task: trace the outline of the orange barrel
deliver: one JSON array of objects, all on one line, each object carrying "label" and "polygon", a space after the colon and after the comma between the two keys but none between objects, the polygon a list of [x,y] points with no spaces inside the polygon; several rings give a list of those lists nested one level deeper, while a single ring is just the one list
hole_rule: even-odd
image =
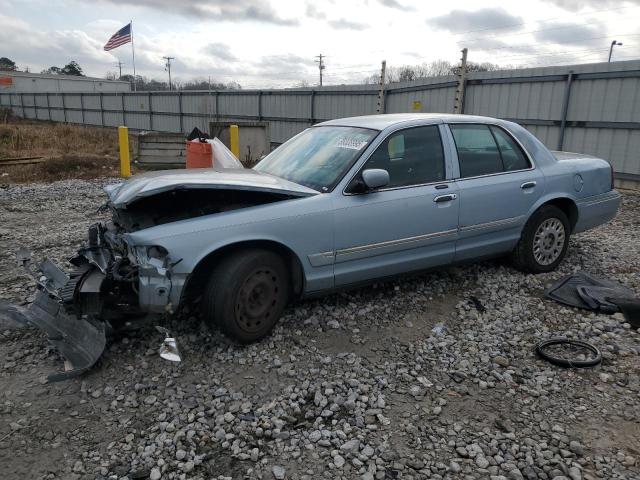
[{"label": "orange barrel", "polygon": [[213,168],[213,162],[212,145],[208,143],[203,143],[191,141],[186,141],[186,169],[195,168]]}]

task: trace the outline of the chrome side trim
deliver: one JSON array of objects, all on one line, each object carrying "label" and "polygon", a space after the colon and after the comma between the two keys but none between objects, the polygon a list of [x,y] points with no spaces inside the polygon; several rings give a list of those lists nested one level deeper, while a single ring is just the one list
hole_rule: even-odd
[{"label": "chrome side trim", "polygon": [[602,203],[609,202],[615,200],[619,200],[621,196],[617,191],[613,191],[600,195],[598,195],[596,199],[590,200],[583,199],[583,200],[577,202],[578,207],[586,207],[596,205]]},{"label": "chrome side trim", "polygon": [[313,267],[317,267],[330,265],[334,263],[335,258],[335,254],[332,250],[327,252],[325,252],[314,254],[308,255],[308,259],[310,263]]},{"label": "chrome side trim", "polygon": [[520,216],[507,218],[489,222],[460,227],[459,230],[461,232],[465,232],[479,230],[488,229],[497,227],[508,226],[512,224],[516,224],[526,216],[522,215]]},{"label": "chrome side trim", "polygon": [[383,254],[396,252],[397,251],[420,247],[434,239],[457,234],[457,229],[451,229],[445,231],[437,232],[416,236],[364,245],[337,250],[335,256],[336,263]]},{"label": "chrome side trim", "polygon": [[526,215],[514,217],[442,231],[438,232],[375,243],[340,249],[334,252],[331,251],[308,255],[309,262],[314,267],[326,266],[332,264],[365,258],[425,246],[432,240],[462,233],[507,226],[516,226]]}]

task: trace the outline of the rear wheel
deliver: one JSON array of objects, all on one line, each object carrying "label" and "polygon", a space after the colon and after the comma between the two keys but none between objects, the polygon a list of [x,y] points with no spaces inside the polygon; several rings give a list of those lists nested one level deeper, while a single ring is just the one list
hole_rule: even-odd
[{"label": "rear wheel", "polygon": [[512,254],[512,260],[515,266],[521,270],[534,273],[540,273],[552,271],[558,266],[565,256],[568,247],[570,231],[570,225],[566,214],[557,207],[550,205],[544,205],[534,213],[525,226],[521,237]]},{"label": "rear wheel", "polygon": [[221,328],[224,333],[240,343],[248,343],[259,340],[269,333],[281,315],[287,302],[289,287],[289,275],[284,262],[280,256],[267,250],[257,249],[235,252],[214,269],[206,288],[203,299],[203,313],[208,326]]}]

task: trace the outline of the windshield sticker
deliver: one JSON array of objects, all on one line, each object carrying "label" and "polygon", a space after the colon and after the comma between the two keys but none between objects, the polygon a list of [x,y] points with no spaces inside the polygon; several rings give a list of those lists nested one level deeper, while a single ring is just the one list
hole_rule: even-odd
[{"label": "windshield sticker", "polygon": [[361,137],[355,136],[345,136],[338,139],[334,145],[335,147],[359,150],[366,146],[368,142],[367,140],[362,140]]}]

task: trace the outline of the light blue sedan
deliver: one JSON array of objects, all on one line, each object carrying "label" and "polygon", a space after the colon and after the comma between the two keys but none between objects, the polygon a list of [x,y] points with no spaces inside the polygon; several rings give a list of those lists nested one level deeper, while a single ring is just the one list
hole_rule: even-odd
[{"label": "light blue sedan", "polygon": [[124,315],[171,312],[196,301],[208,325],[218,327],[239,342],[251,342],[264,337],[275,324],[289,300],[449,264],[509,254],[517,268],[534,273],[552,271],[563,260],[571,235],[606,223],[616,215],[621,195],[613,187],[613,170],[607,161],[581,154],[551,152],[528,131],[514,123],[491,118],[461,115],[396,114],[356,117],[328,121],[309,128],[273,151],[252,169],[166,171],[143,174],[107,189],[114,221],[92,226],[87,245],[71,260],[78,270],[65,279],[49,280],[48,292],[58,291],[59,300],[72,315],[112,322]]}]

